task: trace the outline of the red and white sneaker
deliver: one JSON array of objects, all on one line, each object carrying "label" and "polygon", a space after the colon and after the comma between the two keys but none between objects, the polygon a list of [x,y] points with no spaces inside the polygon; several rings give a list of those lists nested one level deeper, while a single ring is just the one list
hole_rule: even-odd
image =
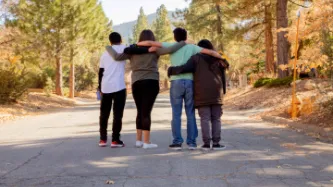
[{"label": "red and white sneaker", "polygon": [[120,148],[125,146],[125,144],[120,140],[116,140],[118,141],[112,141],[111,146],[111,148]]},{"label": "red and white sneaker", "polygon": [[107,141],[101,140],[100,139],[99,145],[98,143],[99,147],[106,147],[107,145]]}]

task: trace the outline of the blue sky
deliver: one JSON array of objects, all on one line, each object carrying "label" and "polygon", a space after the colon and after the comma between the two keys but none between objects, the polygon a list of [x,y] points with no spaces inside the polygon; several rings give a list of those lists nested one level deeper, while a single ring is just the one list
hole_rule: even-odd
[{"label": "blue sky", "polygon": [[184,0],[101,0],[103,7],[104,10],[107,16],[113,21],[114,25],[120,24],[126,22],[136,20],[139,13],[139,10],[141,6],[143,7],[146,14],[147,15],[156,12],[157,8],[162,4],[166,6],[168,10],[173,11],[177,9],[177,8],[181,9],[187,7],[189,3]]}]

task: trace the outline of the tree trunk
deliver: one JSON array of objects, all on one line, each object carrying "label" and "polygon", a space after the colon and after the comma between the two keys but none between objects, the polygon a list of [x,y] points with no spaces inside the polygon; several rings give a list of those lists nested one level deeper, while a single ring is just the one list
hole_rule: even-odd
[{"label": "tree trunk", "polygon": [[222,41],[223,37],[223,33],[222,29],[223,25],[222,18],[222,13],[221,6],[218,4],[216,4],[215,7],[216,7],[217,15],[217,35],[218,39],[217,42],[218,40],[217,50],[222,50],[222,52],[224,48],[223,47],[223,43]]},{"label": "tree trunk", "polygon": [[[284,71],[279,68],[279,65],[287,65],[289,62],[289,53],[290,45],[286,37],[287,31],[281,31],[277,33],[277,57],[278,73],[278,77],[281,78],[287,77],[289,74],[288,70],[284,70]],[[277,29],[281,29],[289,27],[288,26],[287,8],[288,0],[278,0],[276,5],[277,13]]]},{"label": "tree trunk", "polygon": [[62,83],[63,85],[62,78],[62,60],[59,54],[58,56],[57,54],[56,59],[56,86],[55,84],[56,88],[56,94],[60,96],[63,96]]},{"label": "tree trunk", "polygon": [[70,52],[70,76],[69,81],[70,85],[69,90],[69,98],[72,98],[73,99],[75,95],[75,73],[74,56],[74,49],[72,48]]},{"label": "tree trunk", "polygon": [[265,65],[266,69],[266,73],[273,73],[274,71],[274,56],[273,43],[272,24],[272,17],[271,8],[271,4],[267,4],[269,5],[265,5],[265,36],[266,54],[266,63]]}]

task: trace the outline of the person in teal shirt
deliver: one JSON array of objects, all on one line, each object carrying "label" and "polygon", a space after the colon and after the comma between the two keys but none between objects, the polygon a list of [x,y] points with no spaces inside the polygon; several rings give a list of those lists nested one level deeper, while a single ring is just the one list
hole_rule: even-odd
[{"label": "person in teal shirt", "polygon": [[[171,124],[172,128],[173,142],[169,147],[172,149],[180,150],[184,141],[181,134],[181,119],[183,103],[184,102],[187,119],[187,138],[186,142],[190,150],[194,150],[197,146],[196,139],[198,135],[198,131],[196,122],[194,102],[193,89],[193,73],[187,73],[185,74],[171,76],[170,98],[172,109],[172,120]],[[222,59],[222,56],[214,50],[205,49],[192,44],[188,44],[177,51],[171,54],[171,66],[180,66],[186,64],[189,59],[194,55],[198,53],[202,53],[210,55]],[[177,28],[173,31],[174,35],[175,42],[171,43],[163,43],[151,41],[139,42],[138,45],[143,46],[168,47],[174,45],[176,42],[185,41],[187,40],[187,31],[182,28]]]}]

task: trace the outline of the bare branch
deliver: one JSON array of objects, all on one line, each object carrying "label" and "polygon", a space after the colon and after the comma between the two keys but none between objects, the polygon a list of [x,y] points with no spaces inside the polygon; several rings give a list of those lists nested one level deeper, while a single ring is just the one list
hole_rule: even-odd
[{"label": "bare branch", "polygon": [[9,43],[15,40],[16,39],[11,39],[0,43],[0,45],[4,45]]},{"label": "bare branch", "polygon": [[304,8],[311,8],[297,3],[291,0],[287,0],[290,2],[296,5],[300,6]]}]

